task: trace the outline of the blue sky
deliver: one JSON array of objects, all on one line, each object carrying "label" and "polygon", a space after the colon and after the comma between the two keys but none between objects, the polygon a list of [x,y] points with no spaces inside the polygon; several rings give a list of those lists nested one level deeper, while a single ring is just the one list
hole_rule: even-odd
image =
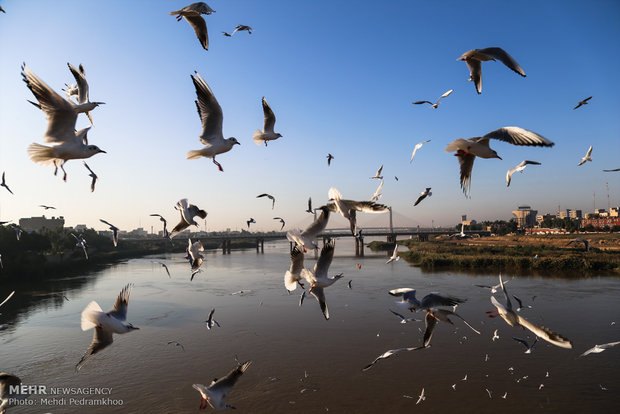
[{"label": "blue sky", "polygon": [[[2,1],[0,63],[0,165],[15,196],[0,188],[0,221],[45,214],[38,204],[56,205],[55,215],[64,215],[67,225],[85,224],[102,230],[101,217],[124,229],[160,227],[149,213],[159,213],[176,222],[175,202],[184,197],[208,211],[207,230],[242,229],[250,216],[257,220],[256,230],[280,229],[275,216],[285,217],[288,227],[304,226],[312,220],[304,211],[309,195],[317,206],[327,201],[327,190],[334,185],[347,199],[369,199],[379,183],[368,179],[383,163],[385,180],[381,202],[392,206],[404,225],[454,225],[463,213],[474,219],[509,219],[518,205],[528,204],[541,213],[554,212],[558,206],[591,211],[595,192],[597,208],[607,208],[606,181],[609,185],[612,206],[620,204],[620,173],[603,173],[602,169],[620,168],[620,84],[617,73],[620,62],[620,2],[527,1],[516,3],[492,1],[392,1],[385,4],[363,1],[255,1],[215,0],[207,3],[217,12],[206,17],[211,50],[204,51],[186,21],[178,22],[167,12],[184,7],[190,1]],[[65,63],[84,64],[92,100],[107,102],[92,113],[94,124],[88,140],[108,152],[86,160],[100,178],[95,193],[90,193],[88,173],[77,159],[67,162],[68,182],[29,160],[25,149],[33,142],[41,143],[46,124],[44,114],[25,101],[34,97],[21,80],[20,69],[22,62],[60,94],[63,85],[74,81]],[[503,126],[519,126],[539,133],[557,143],[553,148],[516,147],[499,141],[490,143],[503,159],[475,160],[470,200],[460,191],[458,161],[443,148],[454,139],[479,136]],[[216,158],[226,170],[221,174],[209,159],[185,160],[186,151],[199,148],[200,121],[194,106],[195,92],[190,77],[195,70],[208,82],[224,111],[224,136],[235,136],[242,144]],[[483,94],[477,96],[465,63],[456,60],[465,50],[501,46],[518,61],[528,75],[523,79],[498,62],[483,63]],[[251,134],[262,125],[261,96],[265,96],[277,116],[276,130],[284,136],[266,148],[253,144]],[[542,166],[530,166],[506,188],[505,172],[524,159],[540,161]],[[437,109],[410,104],[415,100],[433,100],[450,88],[455,90]],[[231,31],[238,23],[252,26],[255,32],[223,37],[221,31]],[[424,187],[432,187],[433,196],[414,208],[413,203]],[[418,153],[413,164],[408,162],[415,143],[432,138]],[[589,146],[594,145],[593,162],[576,167]],[[254,198],[265,191],[278,199],[273,211],[268,200]],[[578,100],[593,95],[589,105],[572,111]],[[361,223],[377,225],[388,218],[361,219]],[[87,127],[88,119],[80,114],[76,127]],[[340,218],[331,225],[345,227],[347,222]],[[326,153],[336,156],[328,169]]]}]

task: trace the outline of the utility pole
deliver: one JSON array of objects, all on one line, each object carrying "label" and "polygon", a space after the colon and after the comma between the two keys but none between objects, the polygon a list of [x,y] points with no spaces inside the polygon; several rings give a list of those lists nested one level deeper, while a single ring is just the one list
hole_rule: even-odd
[{"label": "utility pole", "polygon": [[593,192],[593,212],[596,213],[595,202],[595,192]]},{"label": "utility pole", "polygon": [[608,182],[606,182],[607,195],[608,205],[608,213],[611,213],[611,207],[610,200],[609,189]]}]

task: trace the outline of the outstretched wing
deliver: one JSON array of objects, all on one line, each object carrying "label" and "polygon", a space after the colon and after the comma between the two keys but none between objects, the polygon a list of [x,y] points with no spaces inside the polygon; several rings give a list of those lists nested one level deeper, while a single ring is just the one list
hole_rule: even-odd
[{"label": "outstretched wing", "polygon": [[133,284],[127,284],[121,291],[118,296],[113,307],[108,311],[108,315],[109,315],[119,320],[124,321],[126,318],[128,304],[129,298]]}]

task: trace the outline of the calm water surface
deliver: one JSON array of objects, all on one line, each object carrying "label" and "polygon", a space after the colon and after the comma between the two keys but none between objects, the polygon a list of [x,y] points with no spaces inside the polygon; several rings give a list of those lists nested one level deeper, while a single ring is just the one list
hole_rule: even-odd
[{"label": "calm water surface", "polygon": [[[100,396],[58,395],[66,399],[57,406],[41,405],[41,396],[30,397],[37,405],[11,408],[10,413],[197,412],[200,397],[191,385],[223,376],[235,366],[235,358],[254,361],[227,399],[241,412],[256,413],[360,413],[425,411],[430,413],[533,412],[613,412],[620,406],[620,346],[599,354],[579,357],[582,352],[595,345],[620,340],[620,277],[571,279],[519,276],[508,282],[507,289],[533,307],[522,311],[522,315],[571,339],[575,348],[568,351],[540,341],[531,355],[511,337],[533,338],[528,332],[508,326],[501,318],[488,319],[484,311],[491,310],[490,292],[473,284],[497,284],[497,274],[472,275],[450,272],[426,273],[401,261],[385,265],[385,254],[369,254],[364,258],[354,258],[351,240],[338,240],[330,274],[343,272],[345,277],[326,290],[331,319],[325,322],[317,303],[311,296],[299,307],[300,288],[289,296],[283,287],[283,276],[289,265],[288,243],[267,244],[263,255],[250,250],[224,255],[208,251],[202,272],[191,283],[189,266],[181,254],[141,258],[118,264],[99,272],[45,282],[14,284],[0,281],[0,298],[16,289],[16,295],[1,308],[0,323],[10,323],[9,329],[0,332],[0,370],[18,375],[24,383],[52,387],[111,387],[109,398],[122,401],[122,407],[69,405],[69,398],[96,398]],[[482,333],[478,336],[457,319],[454,326],[438,324],[429,349],[397,355],[376,364],[371,370],[362,373],[361,368],[388,349],[420,345],[424,322],[402,324],[387,309],[397,309],[387,291],[399,287],[417,288],[419,298],[432,290],[469,299],[457,311]],[[94,357],[76,374],[73,368],[92,341],[92,332],[80,330],[80,313],[92,299],[109,310],[123,285],[134,283],[127,319],[141,330],[114,337],[114,343]],[[222,328],[207,330],[204,321],[212,307]],[[153,261],[167,262],[173,278],[168,278],[163,268]],[[426,400],[416,406],[421,389],[425,389]],[[306,268],[315,265],[311,254],[306,255]],[[173,340],[184,344],[185,351],[166,342]],[[49,292],[63,292],[70,301]],[[501,339],[490,340],[496,328]]]}]

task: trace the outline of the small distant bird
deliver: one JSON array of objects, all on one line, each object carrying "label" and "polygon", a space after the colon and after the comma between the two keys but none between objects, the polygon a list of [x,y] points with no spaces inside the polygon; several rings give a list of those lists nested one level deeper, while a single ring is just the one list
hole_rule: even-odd
[{"label": "small distant bird", "polygon": [[266,197],[272,200],[272,209],[274,208],[275,204],[275,197],[269,194],[265,193],[258,195],[256,198]]},{"label": "small distant bird", "polygon": [[408,322],[414,322],[419,321],[419,319],[411,318],[407,318],[401,314],[389,309],[391,313],[395,315],[401,319],[400,323],[403,324],[407,323]]},{"label": "small distant bird", "polygon": [[423,146],[423,144],[427,143],[431,141],[431,139],[424,141],[417,144],[416,144],[414,148],[411,156],[410,163],[412,162],[417,151],[418,150]]},{"label": "small distant bird", "polygon": [[282,225],[281,226],[281,231],[284,228],[285,224],[285,220],[283,218],[279,217],[275,217],[272,219],[277,220],[279,220],[280,221]]},{"label": "small distant bird", "polygon": [[369,201],[372,202],[373,202],[381,198],[382,196],[382,194],[380,192],[384,183],[384,182],[382,179],[377,189]]},{"label": "small distant bird", "polygon": [[191,267],[191,277],[190,281],[192,281],[196,273],[198,273],[201,265],[202,265],[204,257],[200,252],[204,252],[204,248],[201,242],[199,241],[192,243],[191,239],[188,239],[188,247],[187,249],[188,257]]},{"label": "small distant bird", "polygon": [[77,236],[73,233],[69,233],[77,240],[76,247],[81,247],[85,255],[85,257],[88,261],[87,247],[87,244],[85,239],[84,239],[82,234],[81,234],[78,236]]},{"label": "small distant bird", "polygon": [[454,155],[458,157],[460,168],[460,181],[464,194],[469,198],[471,183],[471,177],[474,161],[476,157],[485,158],[501,158],[497,153],[489,147],[489,139],[497,139],[514,145],[525,146],[540,146],[551,147],[555,144],[541,135],[531,131],[518,127],[503,127],[490,132],[481,137],[477,137],[466,139],[459,138],[451,142],[445,149],[446,152],[457,151]]},{"label": "small distant bird", "polygon": [[620,341],[616,342],[613,342],[600,345],[595,345],[594,347],[587,350],[582,354],[579,356],[584,356],[588,355],[592,353],[600,353],[610,348],[620,344]]},{"label": "small distant bird", "polygon": [[81,329],[84,331],[95,328],[93,340],[91,344],[76,366],[76,370],[80,369],[88,359],[113,343],[113,333],[122,334],[139,329],[130,323],[126,323],[126,318],[129,298],[133,284],[128,284],[120,292],[112,308],[107,312],[103,312],[101,308],[96,301],[90,302],[83,311],[81,315]]},{"label": "small distant bird", "polygon": [[41,207],[45,209],[45,210],[52,209],[56,209],[55,207],[51,206],[43,205],[39,205],[39,207]]},{"label": "small distant bird", "polygon": [[[490,289],[491,293],[493,294],[497,292],[501,287],[501,286],[498,282],[498,284],[492,286],[486,285],[481,285],[477,284],[473,286],[475,286],[483,288]],[[504,281],[504,285],[509,283],[511,281],[509,280],[505,282]]]},{"label": "small distant bird", "polygon": [[19,227],[14,224],[10,224],[10,227],[15,231],[17,240],[19,241],[23,232],[23,230]]},{"label": "small distant bird", "polygon": [[224,31],[220,32],[226,37],[230,37],[233,35]]},{"label": "small distant bird", "polygon": [[577,238],[570,240],[567,246],[571,244],[572,243],[583,243],[585,251],[588,252],[590,248],[590,244],[586,239],[580,238]]},{"label": "small distant bird", "polygon": [[279,133],[275,133],[274,130],[276,119],[275,115],[264,97],[263,96],[262,103],[264,116],[264,120],[263,131],[257,129],[254,133],[252,138],[256,144],[260,146],[263,142],[267,148],[268,141],[275,140],[283,136]]},{"label": "small distant bird", "polygon": [[394,177],[396,181],[398,181],[398,177],[396,176]]},{"label": "small distant bird", "polygon": [[168,231],[167,230],[167,222],[165,218],[162,215],[158,214],[150,214],[150,216],[159,217],[159,220],[163,222],[163,229],[164,237],[168,237],[169,235]]},{"label": "small distant bird", "polygon": [[221,327],[218,321],[214,319],[213,318],[213,317],[215,309],[213,307],[208,316],[208,319],[205,321],[207,329],[211,330],[214,326]]},{"label": "small distant bird", "polygon": [[311,197],[309,197],[308,202],[308,208],[304,211],[312,214],[314,212],[312,208],[312,201]]},{"label": "small distant bird", "polygon": [[94,192],[95,188],[95,185],[98,179],[98,177],[92,170],[85,161],[83,161],[83,165],[87,168],[89,172],[89,176],[92,178],[91,185],[91,192]]},{"label": "small distant bird", "polygon": [[489,398],[492,398],[492,392],[489,390],[485,388],[485,389],[489,396]]},{"label": "small distant bird", "polygon": [[592,100],[592,96],[589,97],[578,102],[578,104],[572,109],[574,110],[584,105],[588,104],[588,102],[591,98]]},{"label": "small distant bird", "polygon": [[581,160],[578,164],[578,166],[579,166],[587,162],[588,161],[592,161],[591,155],[593,148],[594,147],[590,146],[586,154]]},{"label": "small distant bird", "polygon": [[246,31],[249,33],[247,34],[252,34],[252,30],[253,30],[250,26],[244,25],[237,25],[231,34],[230,34],[231,36],[235,34],[236,32],[241,31]]},{"label": "small distant bird", "polygon": [[386,262],[387,265],[393,261],[397,261],[401,258],[400,257],[398,254],[398,247],[399,247],[398,243],[395,243],[395,246],[392,255]]},{"label": "small distant bird", "polygon": [[420,192],[420,195],[414,204],[414,206],[416,206],[423,200],[427,197],[432,196],[431,188],[427,188],[422,192]]},{"label": "small distant bird", "polygon": [[106,221],[102,219],[100,219],[101,222],[109,226],[109,228],[113,233],[113,242],[115,247],[117,247],[118,241],[118,234],[119,228]]},{"label": "small distant bird", "polygon": [[207,387],[202,384],[193,384],[193,388],[199,391],[201,395],[200,408],[201,409],[207,408],[207,404],[213,408],[218,410],[222,410],[228,408],[234,409],[237,408],[224,402],[223,400],[232,389],[241,376],[248,368],[253,361],[247,361],[242,364],[238,364],[238,366],[229,372],[225,377],[219,379],[214,379],[208,387]]},{"label": "small distant bird", "polygon": [[[522,300],[515,295],[512,295],[514,299],[518,302],[517,312],[519,312],[524,308],[523,305]],[[533,307],[530,305],[526,306],[526,307],[531,309]]]},{"label": "small distant bird", "polygon": [[605,169],[602,171],[607,172],[615,172],[620,171],[620,168],[616,168],[618,169]]},{"label": "small distant bird", "polygon": [[541,163],[540,162],[525,160],[523,161],[513,168],[508,170],[506,176],[506,180],[507,188],[510,184],[512,175],[516,172],[520,172],[522,173],[525,168],[527,164],[534,165],[541,165]]},{"label": "small distant bird", "polygon": [[382,180],[383,178],[383,176],[381,176],[382,168],[383,170],[383,165],[381,165],[374,176],[372,177],[368,177],[371,179],[375,179]]},{"label": "small distant bird", "polygon": [[347,285],[349,289],[352,289],[352,280],[350,280]]},{"label": "small distant bird", "polygon": [[492,341],[494,341],[501,338],[500,337],[498,334],[498,330],[496,329],[493,334]]},{"label": "small distant bird", "polygon": [[[89,86],[87,81],[86,81],[84,68],[82,64],[79,65],[79,70],[69,63],[67,63],[69,69],[74,77],[76,81],[77,93],[77,99],[78,105],[88,105],[93,106],[92,110],[93,109],[100,105],[105,104],[104,102],[90,102],[89,97]],[[92,126],[93,124],[92,117],[88,109],[85,113],[89,119]],[[75,91],[75,88],[72,90]]]},{"label": "small distant bird", "polygon": [[521,338],[513,337],[513,339],[518,342],[519,342],[525,346],[526,350],[524,353],[529,354],[531,354],[538,340],[538,336],[537,338],[536,336],[534,341],[530,346],[529,343],[527,341]]},{"label": "small distant bird", "polygon": [[205,2],[197,2],[176,11],[169,12],[170,15],[177,15],[176,19],[180,22],[183,17],[193,29],[198,39],[205,50],[208,50],[209,46],[208,32],[205,20],[201,16],[201,14],[209,15],[215,12],[214,10],[209,7]]},{"label": "small distant bird", "polygon": [[184,352],[184,346],[180,343],[176,341],[170,341],[169,340],[168,345],[173,344],[178,347],[180,347]]},{"label": "small distant bird", "polygon": [[251,224],[256,223],[256,222],[254,218],[250,218],[250,219],[246,221],[246,223],[249,230]]},{"label": "small distant bird", "polygon": [[438,107],[439,102],[441,99],[446,97],[450,95],[453,91],[453,89],[449,90],[443,94],[437,99],[435,103],[426,100],[420,101],[414,101],[413,104],[421,104],[428,103],[432,108],[437,109]]},{"label": "small distant bird", "polygon": [[171,276],[168,268],[166,264],[162,262],[155,262],[161,265],[165,270],[169,278],[171,278]]},{"label": "small distant bird", "polygon": [[497,47],[488,47],[490,48],[478,49],[473,49],[466,52],[456,60],[462,60],[466,62],[470,72],[470,76],[469,80],[474,82],[475,87],[478,94],[481,94],[482,89],[481,68],[481,61],[499,60],[510,69],[522,76],[526,78],[526,74],[514,58],[501,48]]},{"label": "small distant bird", "polygon": [[327,157],[328,167],[330,166],[331,162],[331,160],[335,158],[334,156],[329,153],[328,153]]},{"label": "small distant bird", "polygon": [[205,211],[192,204],[190,204],[186,198],[179,200],[175,206],[175,209],[179,211],[181,215],[181,219],[179,223],[175,226],[169,236],[171,238],[183,231],[191,225],[198,226],[198,223],[193,218],[197,216],[203,219],[209,214]]},{"label": "small distant bird", "polygon": [[2,183],[1,181],[0,186],[5,187],[12,195],[13,193],[6,183],[5,178],[5,172],[3,172],[2,175]]},{"label": "small distant bird", "polygon": [[362,371],[366,371],[370,369],[375,364],[380,360],[389,358],[397,353],[405,351],[409,352],[410,351],[420,350],[425,348],[422,346],[418,347],[412,347],[395,349],[389,350],[385,352],[376,358],[375,359],[374,361],[362,368]]},{"label": "small distant bird", "polygon": [[501,398],[506,399],[507,397],[507,392],[505,392],[504,395],[503,394]]},{"label": "small distant bird", "polygon": [[214,164],[218,167],[219,171],[223,171],[221,164],[214,159],[216,155],[230,151],[235,144],[241,145],[234,136],[224,140],[223,133],[223,114],[222,109],[210,88],[207,84],[197,72],[195,72],[196,76],[190,75],[195,87],[197,96],[196,104],[202,123],[202,132],[200,136],[200,142],[206,146],[199,150],[190,150],[187,154],[187,159],[197,159],[201,157],[212,158]]},{"label": "small distant bird", "polygon": [[424,388],[423,388],[420,395],[419,395],[418,399],[416,403],[416,405],[420,403],[420,402],[425,400],[426,398],[424,394]]}]

